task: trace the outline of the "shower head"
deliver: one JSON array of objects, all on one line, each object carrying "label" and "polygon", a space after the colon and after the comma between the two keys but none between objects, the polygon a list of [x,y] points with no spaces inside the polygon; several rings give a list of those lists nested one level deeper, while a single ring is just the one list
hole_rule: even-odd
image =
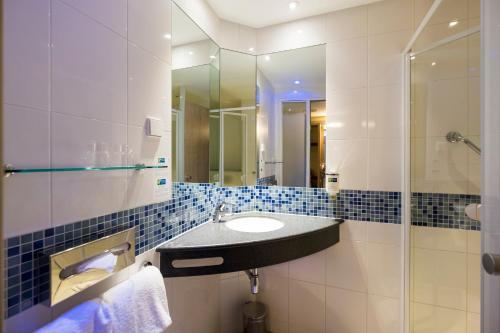
[{"label": "shower head", "polygon": [[450,131],[446,136],[447,141],[451,143],[462,142],[466,139],[458,132],[452,131]]},{"label": "shower head", "polygon": [[478,154],[480,155],[481,153],[481,149],[475,144],[472,141],[465,137],[460,133],[455,131],[450,131],[452,132],[447,133],[446,138],[448,142],[453,143],[462,142],[464,143],[470,148]]}]

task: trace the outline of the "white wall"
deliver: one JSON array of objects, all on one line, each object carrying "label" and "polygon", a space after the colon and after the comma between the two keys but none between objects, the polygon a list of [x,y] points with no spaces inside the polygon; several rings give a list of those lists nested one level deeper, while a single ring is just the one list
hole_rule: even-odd
[{"label": "white wall", "polygon": [[[5,120],[4,124],[5,162],[16,167],[62,167],[128,165],[139,163],[154,164],[157,156],[170,156],[170,43],[162,36],[170,30],[170,1],[156,0],[146,7],[136,0],[119,0],[113,2],[64,0],[9,0],[5,4],[5,61],[4,66]],[[170,171],[158,173],[148,171],[139,172],[115,171],[15,175],[4,180],[5,188],[4,233],[8,237],[164,200],[170,198],[170,189],[163,195],[155,195],[156,176],[169,176]],[[145,116],[153,116],[165,120],[165,135],[161,140],[148,138],[144,134]]]},{"label": "white wall", "polygon": [[178,1],[182,8],[223,47],[249,52],[243,45],[250,45],[256,39],[255,53],[262,54],[327,43],[327,121],[329,125],[327,136],[327,169],[341,172],[341,188],[363,190],[401,191],[402,165],[402,63],[401,54],[415,27],[427,9],[427,5],[417,0],[386,0],[381,2],[258,29],[244,29],[239,25],[216,19],[212,11],[202,13],[202,6],[183,6],[185,1]]},{"label": "white wall", "polygon": [[401,333],[401,318],[400,307],[401,282],[400,229],[399,225],[357,221],[347,221],[341,227],[340,242],[321,252],[291,262],[265,268],[261,270],[261,290],[257,298],[269,306],[268,328],[275,333],[289,332],[293,333],[306,332],[310,333],[327,332],[331,333],[360,332]]},{"label": "white wall", "polygon": [[[170,156],[170,42],[162,36],[170,31],[170,0],[152,0],[147,7],[139,0],[89,1],[67,0],[6,0],[4,4],[4,129],[5,162],[16,167],[60,167],[130,165],[138,163],[155,164],[157,156]],[[4,236],[9,237],[169,199],[171,191],[169,186],[165,194],[158,195],[155,191],[156,178],[165,176],[170,182],[170,171],[112,171],[60,173],[19,174],[3,179],[7,194],[4,198]],[[92,291],[54,309],[39,305],[8,319],[7,332],[31,331],[90,295]],[[147,138],[144,133],[145,116],[152,116],[165,120],[165,132],[162,140]],[[129,274],[129,270],[121,275],[118,280]]]}]

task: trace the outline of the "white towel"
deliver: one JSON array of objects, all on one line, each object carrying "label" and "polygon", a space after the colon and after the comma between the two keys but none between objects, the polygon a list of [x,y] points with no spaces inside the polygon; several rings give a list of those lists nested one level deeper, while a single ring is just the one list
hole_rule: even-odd
[{"label": "white towel", "polygon": [[101,304],[100,315],[101,325],[109,328],[109,332],[118,333],[141,333],[145,332],[152,333],[162,333],[171,325],[172,321],[170,316],[165,288],[163,278],[159,270],[153,266],[149,266],[144,268],[128,280],[112,288],[103,294],[101,298]]},{"label": "white towel", "polygon": [[102,326],[103,321],[99,317],[99,312],[101,305],[99,300],[91,300],[93,301],[88,301],[81,304],[60,316],[52,322],[34,332],[37,333],[73,333],[77,332],[86,333],[104,333],[109,332],[107,327]]}]

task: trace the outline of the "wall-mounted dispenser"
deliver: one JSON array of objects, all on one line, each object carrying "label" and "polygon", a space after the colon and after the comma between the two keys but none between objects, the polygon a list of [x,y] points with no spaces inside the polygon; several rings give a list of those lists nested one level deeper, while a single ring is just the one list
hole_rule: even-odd
[{"label": "wall-mounted dispenser", "polygon": [[340,177],[339,173],[331,172],[326,172],[325,177],[325,188],[328,194],[332,197],[336,197],[340,191],[340,187],[339,183],[340,181]]}]

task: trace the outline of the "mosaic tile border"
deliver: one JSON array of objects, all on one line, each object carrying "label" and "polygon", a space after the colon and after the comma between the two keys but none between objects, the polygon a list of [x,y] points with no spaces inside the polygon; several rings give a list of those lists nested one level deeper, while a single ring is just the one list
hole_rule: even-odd
[{"label": "mosaic tile border", "polygon": [[412,193],[411,198],[411,215],[412,225],[419,226],[446,228],[480,231],[480,222],[468,218],[465,213],[465,207],[469,204],[476,203],[480,203],[481,199],[479,195],[456,194],[432,193]]},{"label": "mosaic tile border", "polygon": [[6,305],[5,319],[48,299],[49,281],[49,268],[48,255],[136,226],[136,255],[152,249],[165,241],[209,220],[216,204],[223,200],[234,203],[237,211],[248,211],[252,210],[332,217],[387,223],[401,223],[401,194],[396,192],[353,191],[344,189],[335,200],[328,196],[324,189],[267,186],[227,187],[220,187],[210,184],[173,183],[173,200],[105,215],[7,239],[4,244],[6,255],[4,277],[6,291],[4,301]]}]

